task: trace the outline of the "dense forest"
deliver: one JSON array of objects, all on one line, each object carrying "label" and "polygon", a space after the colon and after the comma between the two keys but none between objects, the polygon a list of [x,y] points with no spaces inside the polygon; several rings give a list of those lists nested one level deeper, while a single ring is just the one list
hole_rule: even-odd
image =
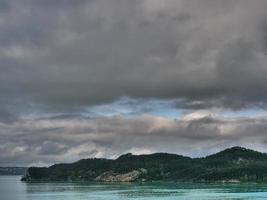
[{"label": "dense forest", "polygon": [[26,174],[22,179],[22,181],[106,181],[110,182],[115,181],[160,181],[158,180],[209,182],[219,181],[228,182],[247,182],[251,181],[256,182],[267,182],[267,154],[240,147],[233,147],[217,153],[203,158],[193,158],[172,154],[162,153],[158,153],[147,155],[139,155],[125,154],[114,160],[106,159],[84,159],[74,163],[68,164],[57,164],[47,168],[45,167],[40,168],[34,167],[29,168]]}]

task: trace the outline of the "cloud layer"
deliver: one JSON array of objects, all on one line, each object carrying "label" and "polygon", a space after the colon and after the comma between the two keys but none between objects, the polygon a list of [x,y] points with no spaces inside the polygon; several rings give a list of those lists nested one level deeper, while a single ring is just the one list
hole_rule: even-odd
[{"label": "cloud layer", "polygon": [[123,153],[130,152],[137,154],[156,152],[170,152],[183,154],[196,157],[209,154],[229,146],[240,145],[264,151],[267,140],[266,129],[267,131],[267,117],[252,118],[226,119],[201,112],[203,113],[192,113],[179,120],[162,118],[150,115],[142,115],[137,117],[127,118],[119,116],[90,119],[86,118],[82,119],[73,118],[43,119],[27,121],[19,121],[13,124],[0,124],[0,148],[1,152],[0,159],[0,164],[9,165],[19,164],[24,165],[45,165],[57,162],[71,162],[82,158],[97,157],[102,157],[113,158]]},{"label": "cloud layer", "polygon": [[[250,141],[259,149],[266,141],[266,117],[232,118],[225,118],[221,116],[203,115],[202,111],[239,111],[243,109],[266,109],[267,89],[267,0],[204,0],[200,1],[188,0],[60,0],[16,0],[12,1],[2,0],[0,4],[0,126],[0,164],[38,164],[73,160],[84,157],[98,156],[111,157],[129,151],[142,152],[166,151],[194,155],[195,151],[202,155],[222,147],[239,144],[248,145]],[[182,113],[177,120],[170,119],[171,110]],[[120,108],[116,103],[123,98],[127,99]],[[119,116],[113,116],[114,110],[120,110]],[[131,113],[126,109],[130,107]]]},{"label": "cloud layer", "polygon": [[3,96],[1,100],[2,105],[16,103],[17,98],[50,107],[63,106],[83,106],[113,101],[123,96],[129,96],[135,98],[182,98],[189,102],[198,100],[205,102],[201,105],[213,105],[221,107],[241,108],[253,105],[265,106],[266,94],[266,80],[267,70],[266,66],[267,16],[266,12],[267,4],[264,0],[251,1],[247,0],[224,1],[220,0],[204,0],[200,2],[184,0],[168,0],[163,2],[158,0],[132,1],[113,0],[105,1],[72,1],[64,0],[55,2],[49,1],[1,1],[1,19],[0,58],[1,62],[0,91]]}]

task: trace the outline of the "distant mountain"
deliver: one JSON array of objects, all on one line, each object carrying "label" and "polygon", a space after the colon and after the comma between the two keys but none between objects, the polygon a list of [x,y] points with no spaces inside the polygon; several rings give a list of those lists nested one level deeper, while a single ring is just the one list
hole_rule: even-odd
[{"label": "distant mountain", "polygon": [[267,161],[267,154],[248,149],[241,147],[235,146],[237,147],[231,147],[233,148],[226,149],[220,152],[206,157],[206,159],[225,159],[234,160],[238,159],[253,160],[258,160],[266,159]]},{"label": "distant mountain", "polygon": [[125,154],[114,160],[106,159],[84,159],[71,164],[57,164],[47,168],[43,167],[43,168],[32,167],[27,170],[27,174],[21,179],[24,181],[103,181],[107,182],[128,181],[156,181],[160,180],[185,181],[212,182],[216,181],[231,182],[246,182],[250,181],[257,182],[267,182],[267,154],[248,149],[241,147],[233,147],[203,158],[192,158],[179,155],[163,153],[158,153],[147,155],[139,155]]},{"label": "distant mountain", "polygon": [[0,167],[0,175],[24,175],[26,172],[27,168],[23,167]]}]

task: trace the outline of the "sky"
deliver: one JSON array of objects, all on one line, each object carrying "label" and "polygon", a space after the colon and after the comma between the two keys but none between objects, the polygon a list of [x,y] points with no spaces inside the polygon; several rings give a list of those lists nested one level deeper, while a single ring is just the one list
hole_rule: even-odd
[{"label": "sky", "polygon": [[261,0],[83,0],[0,0],[0,166],[44,166],[62,162],[71,162],[84,158],[115,158],[123,153],[146,154],[157,152],[166,152],[195,157],[201,157],[232,146],[241,146],[267,152],[267,0]]}]

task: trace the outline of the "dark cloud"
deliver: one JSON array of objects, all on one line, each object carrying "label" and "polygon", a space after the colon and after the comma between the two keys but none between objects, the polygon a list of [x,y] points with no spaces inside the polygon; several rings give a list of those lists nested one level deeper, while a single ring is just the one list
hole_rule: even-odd
[{"label": "dark cloud", "polygon": [[[249,141],[261,145],[265,141],[266,119],[257,117],[248,119],[227,119],[208,116],[196,119],[191,117],[174,121],[142,114],[153,114],[156,108],[163,111],[165,105],[172,106],[174,110],[185,109],[184,113],[208,109],[233,110],[258,108],[266,110],[267,88],[267,33],[267,0],[204,0],[200,1],[188,0],[101,0],[62,0],[56,1],[22,0],[2,1],[0,3],[0,130],[0,149],[3,153],[0,158],[1,163],[41,164],[62,161],[71,161],[82,157],[81,155],[110,157],[129,151],[138,152],[165,151],[191,154],[196,147],[203,154],[221,147],[229,146],[231,143],[249,145]],[[103,108],[121,117],[103,118]],[[122,110],[128,107],[129,111]],[[125,101],[119,101],[124,97]]]},{"label": "dark cloud", "polygon": [[6,123],[11,124],[17,121],[18,120],[17,116],[16,116],[5,110],[0,110],[0,123]]},{"label": "dark cloud", "polygon": [[69,162],[88,157],[107,157],[111,158],[127,152],[140,153],[158,152],[156,151],[179,153],[194,156],[201,156],[214,152],[218,149],[236,145],[236,144],[249,147],[253,146],[254,149],[267,150],[263,148],[267,139],[267,134],[266,118],[262,117],[256,118],[241,118],[233,120],[212,116],[206,116],[193,118],[191,113],[190,118],[185,116],[185,119],[175,120],[146,115],[132,118],[114,117],[81,120],[81,119],[62,120],[62,119],[40,119],[26,122],[22,121],[18,122],[14,125],[6,124],[0,124],[1,129],[0,134],[1,139],[0,144],[1,153],[0,160],[0,165],[8,165],[51,164],[57,162]]},{"label": "dark cloud", "polygon": [[72,106],[83,106],[112,101],[124,96],[143,98],[181,98],[186,100],[189,106],[194,101],[212,101],[217,106],[237,109],[253,105],[264,104],[266,99],[266,24],[266,1],[260,0],[252,1],[212,1],[206,0],[199,2],[183,0],[177,1],[122,1],[118,0],[104,1],[68,1],[14,1],[10,3],[2,3],[1,9],[6,11],[1,16],[0,58],[1,62],[0,91],[7,100],[7,104],[14,104],[14,99],[20,98],[25,101],[44,105],[49,107]]}]

